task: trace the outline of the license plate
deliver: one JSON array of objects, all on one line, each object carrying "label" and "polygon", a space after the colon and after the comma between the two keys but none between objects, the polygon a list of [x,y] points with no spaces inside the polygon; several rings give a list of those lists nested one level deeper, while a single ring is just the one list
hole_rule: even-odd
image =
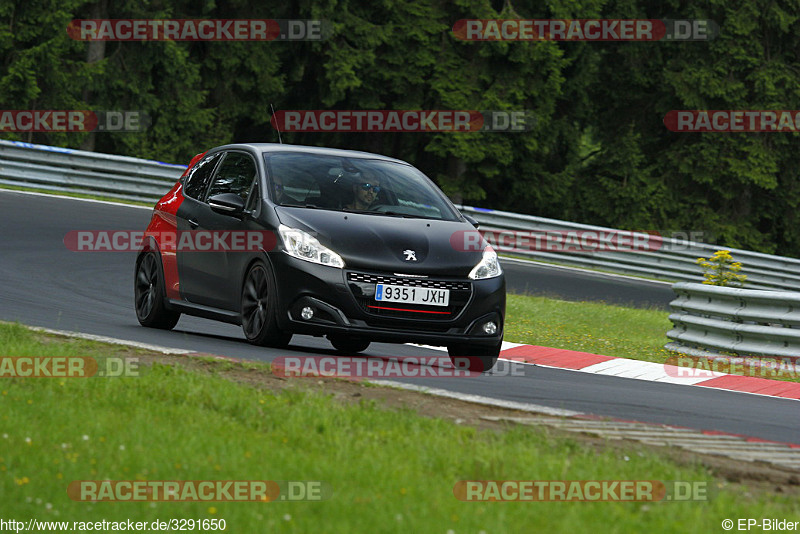
[{"label": "license plate", "polygon": [[411,304],[439,306],[449,306],[449,290],[445,289],[440,289],[392,285],[386,284],[377,284],[376,289],[375,300],[383,302],[395,302]]}]

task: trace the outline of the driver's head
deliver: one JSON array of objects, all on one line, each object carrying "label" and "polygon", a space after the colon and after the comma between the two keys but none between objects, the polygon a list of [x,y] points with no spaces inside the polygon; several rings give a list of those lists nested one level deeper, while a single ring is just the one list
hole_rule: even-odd
[{"label": "driver's head", "polygon": [[380,180],[376,174],[370,171],[363,171],[361,174],[361,179],[354,185],[354,189],[356,200],[362,204],[369,206],[376,200],[381,188],[380,185]]}]

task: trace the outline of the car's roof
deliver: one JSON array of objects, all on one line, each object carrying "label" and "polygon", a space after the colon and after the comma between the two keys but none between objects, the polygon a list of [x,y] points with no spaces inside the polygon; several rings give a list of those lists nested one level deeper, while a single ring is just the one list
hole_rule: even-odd
[{"label": "car's roof", "polygon": [[261,152],[285,152],[306,153],[320,155],[342,157],[376,159],[409,165],[407,162],[378,154],[360,151],[298,145],[271,143],[243,143],[239,144],[231,144],[218,147],[214,150],[231,149],[250,149]]}]

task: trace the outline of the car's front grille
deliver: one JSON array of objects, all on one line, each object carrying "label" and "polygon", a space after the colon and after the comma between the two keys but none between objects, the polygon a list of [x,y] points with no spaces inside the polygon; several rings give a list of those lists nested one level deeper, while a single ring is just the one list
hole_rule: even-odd
[{"label": "car's front grille", "polygon": [[[471,282],[448,280],[371,274],[351,271],[347,273],[348,285],[362,310],[371,316],[384,319],[399,318],[433,322],[450,321],[459,315],[469,301],[472,291]],[[446,289],[450,291],[449,306],[437,306],[375,301],[375,285],[379,283],[412,287]],[[381,321],[382,325],[386,325],[385,321]]]},{"label": "car's front grille", "polygon": [[424,278],[395,276],[377,275],[365,273],[353,272],[348,272],[348,281],[353,282],[362,282],[370,284],[376,284],[381,283],[416,287],[446,289],[453,291],[471,291],[471,283],[460,281],[435,280]]}]

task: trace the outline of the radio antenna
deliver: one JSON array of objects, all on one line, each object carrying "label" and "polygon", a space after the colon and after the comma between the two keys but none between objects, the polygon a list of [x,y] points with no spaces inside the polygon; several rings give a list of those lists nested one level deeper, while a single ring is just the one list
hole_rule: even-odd
[{"label": "radio antenna", "polygon": [[280,131],[278,123],[278,119],[275,116],[275,111],[273,106],[271,102],[270,107],[272,112],[272,116],[275,120],[275,127],[278,133],[279,141],[280,144],[282,144],[281,132]]}]

